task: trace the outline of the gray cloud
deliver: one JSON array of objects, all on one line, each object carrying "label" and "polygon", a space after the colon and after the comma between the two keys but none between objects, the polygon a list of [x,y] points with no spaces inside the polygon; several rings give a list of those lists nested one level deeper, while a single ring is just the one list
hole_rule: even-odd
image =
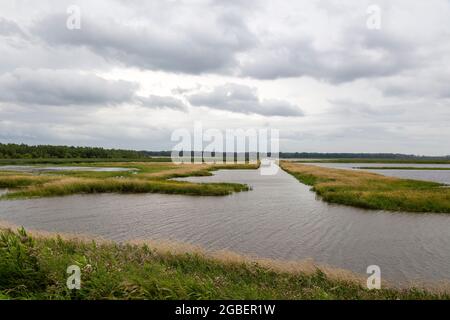
[{"label": "gray cloud", "polygon": [[91,74],[84,74],[72,71],[64,70],[56,70],[40,69],[36,70],[24,69],[18,69],[13,72],[4,74],[0,76],[0,100],[2,101],[22,104],[41,105],[81,105],[104,104],[117,104],[131,101],[137,88],[137,84],[130,82],[121,80],[117,81],[107,80]]},{"label": "gray cloud", "polygon": [[[162,24],[157,24],[149,19],[140,24],[133,25],[122,23],[110,18],[100,18],[92,19],[83,15],[82,26],[81,30],[70,30],[65,27],[67,15],[50,15],[42,19],[32,28],[32,32],[52,46],[86,47],[108,60],[116,61],[125,65],[143,69],[162,70],[195,74],[216,71],[228,71],[236,66],[236,54],[245,50],[254,44],[255,40],[240,16],[232,12],[225,11],[218,14],[209,11],[207,17],[203,17],[203,22],[199,24],[187,21],[176,24],[176,17],[167,20]],[[170,14],[175,15],[180,12],[173,8]]]},{"label": "gray cloud", "polygon": [[246,114],[257,114],[267,116],[281,116],[285,117],[296,116],[303,116],[302,110],[298,107],[286,101],[278,100],[261,100],[258,96],[257,90],[253,88],[243,85],[229,83],[222,86],[215,87],[212,91],[193,94],[187,96],[188,101],[194,106],[202,106],[217,109]]},{"label": "gray cloud", "polygon": [[321,1],[312,5],[297,3],[291,3],[287,6],[293,13],[282,11],[284,15],[274,13],[275,19],[285,19],[285,26],[276,28],[269,24],[257,33],[260,40],[258,47],[250,49],[242,61],[240,70],[242,75],[260,79],[274,79],[292,77],[308,77],[335,84],[350,82],[360,79],[372,79],[397,75],[407,71],[413,72],[422,69],[442,57],[443,52],[448,52],[449,48],[446,44],[449,38],[448,27],[449,2],[442,0],[431,0],[430,5],[426,7],[415,1],[380,1],[376,4],[381,8],[381,30],[371,30],[366,27],[366,10],[371,1],[341,1]]},{"label": "gray cloud", "polygon": [[26,38],[27,37],[25,33],[19,25],[15,22],[11,20],[1,17],[0,18],[0,35],[5,36],[17,36]]},{"label": "gray cloud", "polygon": [[[93,15],[90,10],[82,10],[82,27],[79,31],[66,29],[67,14],[63,12],[44,15],[34,20],[28,32],[54,49],[87,50],[113,65],[135,67],[145,70],[157,70],[193,74],[209,73],[246,76],[258,79],[273,79],[295,77],[309,77],[334,83],[350,82],[354,80],[395,75],[407,70],[421,68],[427,62],[419,54],[428,43],[424,38],[405,37],[404,32],[399,32],[399,27],[385,24],[379,31],[368,30],[365,25],[367,2],[343,4],[320,2],[307,8],[314,14],[321,13],[318,17],[324,19],[323,11],[329,20],[318,20],[315,24],[329,23],[330,41],[324,41],[319,34],[304,32],[315,26],[310,21],[304,22],[300,19],[282,21],[287,17],[267,12],[267,3],[251,1],[243,3],[235,2],[208,1],[189,4],[182,2],[146,2],[128,3],[120,1],[111,6],[111,12]],[[19,33],[23,28],[11,20],[1,19],[0,24],[0,33]],[[384,20],[395,19],[389,13],[392,5],[384,4]],[[300,7],[296,3],[287,14],[294,15]],[[344,23],[335,17],[336,13],[347,18]],[[437,40],[442,35],[440,30],[433,30]],[[432,21],[432,14],[428,14],[423,21]],[[406,19],[402,19],[396,24],[401,26]],[[413,13],[420,9],[412,6]],[[393,12],[403,7],[401,3]],[[351,14],[351,10],[357,10],[355,14]],[[269,17],[271,24],[265,23]]]},{"label": "gray cloud", "polygon": [[[279,38],[263,45],[265,48],[257,48],[249,54],[250,59],[242,65],[241,71],[243,75],[261,79],[271,79],[306,76],[335,83],[347,82],[363,78],[369,78],[392,75],[407,69],[413,65],[413,47],[399,40],[391,39],[391,35],[387,32],[382,35],[368,30],[363,27],[348,29],[340,44],[327,48],[319,48],[314,43],[314,39],[300,37],[292,39],[285,39]],[[384,31],[376,31],[381,33]]]},{"label": "gray cloud", "polygon": [[411,98],[423,97],[439,99],[446,99],[450,98],[450,88],[448,84],[450,81],[450,71],[444,67],[439,70],[423,70],[422,72],[418,72],[414,74],[406,74],[377,81],[376,86],[382,91],[384,95],[391,97]]},{"label": "gray cloud", "polygon": [[150,96],[142,97],[136,97],[136,100],[140,102],[144,107],[157,108],[165,108],[183,111],[186,111],[187,107],[185,103],[181,100],[170,96],[166,96],[148,95]]},{"label": "gray cloud", "polygon": [[331,114],[342,117],[360,117],[368,119],[372,121],[379,120],[380,118],[384,121],[388,121],[394,117],[403,116],[408,110],[408,106],[404,104],[399,104],[395,105],[391,104],[383,105],[377,104],[373,104],[366,102],[357,101],[350,99],[330,99],[329,102],[332,106],[329,112]]},{"label": "gray cloud", "polygon": [[[340,43],[325,49],[316,47],[313,38],[280,34],[271,36],[266,40],[250,30],[244,21],[244,17],[234,10],[218,10],[215,2],[211,7],[212,19],[206,19],[198,24],[190,22],[172,26],[170,19],[162,26],[147,20],[140,24],[133,25],[105,17],[93,19],[83,15],[82,29],[78,30],[70,30],[65,27],[67,17],[63,14],[55,14],[47,16],[37,22],[30,31],[52,46],[85,47],[108,60],[143,69],[160,70],[193,74],[210,73],[229,74],[234,72],[259,79],[271,79],[307,76],[336,83],[395,74],[411,66],[413,59],[414,45],[407,43],[389,32],[374,32],[366,29],[364,23],[341,30],[342,36]],[[169,15],[173,15],[174,8],[168,8]],[[238,53],[243,56],[238,59]]]},{"label": "gray cloud", "polygon": [[[376,1],[382,9],[382,29],[377,31],[366,29],[366,10],[371,0],[274,1],[270,0],[133,1],[115,0],[41,0],[38,7],[33,1],[1,1],[0,36],[0,140],[70,143],[141,145],[145,149],[169,144],[166,133],[156,134],[169,126],[188,126],[197,119],[219,128],[268,125],[279,127],[285,134],[302,132],[304,139],[295,145],[292,138],[284,148],[294,151],[307,148],[311,151],[388,151],[448,153],[450,91],[448,74],[450,1],[446,0],[420,0]],[[82,30],[66,29],[67,7],[72,3],[82,8]],[[287,97],[308,103],[301,108],[287,101]],[[222,110],[249,115],[242,117],[210,111]],[[250,83],[255,89],[240,85],[214,86],[226,83]],[[144,136],[157,137],[149,146]],[[280,100],[262,100],[263,94]],[[202,88],[209,86],[214,89],[206,93]],[[303,109],[309,115],[300,119]],[[256,115],[285,117],[261,118]],[[145,131],[152,124],[155,130]],[[96,140],[101,133],[105,139]]]},{"label": "gray cloud", "polygon": [[178,110],[185,110],[186,106],[182,101],[174,97],[153,95],[145,96],[140,96],[135,93],[139,86],[133,82],[121,80],[108,80],[92,74],[85,74],[68,70],[58,70],[40,69],[36,70],[26,69],[17,69],[13,72],[0,75],[0,101],[18,104],[27,105],[62,106],[77,106],[94,105],[98,106],[115,105],[127,103],[139,105],[149,108],[166,108]]}]

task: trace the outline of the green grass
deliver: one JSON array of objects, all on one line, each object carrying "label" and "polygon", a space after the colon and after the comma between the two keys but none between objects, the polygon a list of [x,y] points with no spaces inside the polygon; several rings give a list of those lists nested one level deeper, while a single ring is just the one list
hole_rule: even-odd
[{"label": "green grass", "polygon": [[344,159],[315,159],[307,160],[309,159],[299,160],[294,160],[291,162],[300,163],[384,163],[389,164],[393,163],[393,164],[397,163],[410,164],[450,164],[450,160],[431,160],[409,159],[362,159],[358,158],[350,159],[352,158]]},{"label": "green grass", "polygon": [[219,196],[228,195],[234,192],[246,191],[250,190],[246,185],[226,183],[212,183],[206,184],[172,181],[167,181],[155,180],[150,182],[128,179],[88,180],[70,181],[63,183],[53,183],[48,185],[35,187],[8,193],[3,196],[4,199],[17,199],[42,197],[65,196],[75,194],[110,193],[153,193],[176,194],[181,194],[203,196]]},{"label": "green grass", "polygon": [[[32,237],[22,229],[15,232],[8,230],[0,230],[0,297],[4,299],[81,299],[85,300],[98,299],[448,299],[450,295],[443,293],[435,293],[418,288],[369,290],[352,280],[338,280],[318,269],[314,272],[293,271],[285,272],[261,265],[258,261],[242,260],[229,260],[222,258],[213,258],[202,253],[189,252],[177,253],[158,249],[148,245],[137,245],[63,239],[59,237]],[[66,285],[67,277],[66,270],[69,265],[78,265],[81,270],[81,290],[69,290]]]},{"label": "green grass", "polygon": [[280,162],[282,168],[303,183],[312,186],[312,190],[318,194],[323,200],[327,202],[340,204],[369,209],[396,211],[419,212],[450,213],[450,189],[439,183],[388,177],[369,172],[327,168],[311,165],[307,165],[285,161]]},{"label": "green grass", "polygon": [[[90,172],[75,171],[41,172],[36,174],[16,172],[0,172],[0,188],[9,188],[9,193],[0,196],[0,199],[17,199],[41,197],[62,196],[87,193],[154,193],[177,194],[205,196],[219,196],[228,195],[234,192],[248,191],[249,187],[243,184],[229,183],[196,183],[171,180],[172,178],[194,176],[202,176],[211,175],[211,171],[219,169],[256,169],[258,165],[245,164],[215,165],[199,164],[178,165],[168,162],[124,162],[110,163],[106,162],[92,163],[81,162],[78,166],[103,167],[121,167],[138,170],[122,172]],[[73,164],[67,162],[67,166]]]},{"label": "green grass", "polygon": [[373,170],[450,170],[450,168],[446,167],[372,167],[369,166],[365,167],[354,167],[354,169]]},{"label": "green grass", "polygon": [[130,159],[126,158],[122,159],[118,158],[117,159],[113,158],[46,158],[24,159],[0,159],[0,165],[24,165],[47,164],[56,164],[60,165],[65,164],[93,163],[104,162],[171,162],[171,157],[145,157],[147,158]]},{"label": "green grass", "polygon": [[30,186],[41,185],[48,182],[52,181],[52,177],[39,177],[28,175],[4,175],[0,172],[0,188],[21,188]]}]

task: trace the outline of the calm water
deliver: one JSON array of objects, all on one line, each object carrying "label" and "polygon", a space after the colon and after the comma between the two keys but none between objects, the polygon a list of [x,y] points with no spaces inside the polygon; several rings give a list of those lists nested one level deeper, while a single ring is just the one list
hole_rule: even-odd
[{"label": "calm water", "polygon": [[[433,181],[446,184],[450,184],[450,170],[401,170],[391,169],[387,170],[379,169],[381,170],[373,169],[368,170],[366,169],[357,169],[394,177],[410,179]],[[359,167],[418,167],[425,168],[450,168],[450,164],[392,164],[370,163],[310,163],[311,165],[315,165],[332,168],[343,169],[351,169]]]},{"label": "calm water", "polygon": [[0,166],[0,171],[8,171],[31,172],[46,172],[69,171],[79,171],[100,172],[116,172],[133,171],[137,169],[128,168],[112,167],[90,167],[68,166],[24,166],[8,165],[6,166]]},{"label": "calm water", "polygon": [[292,260],[312,258],[317,262],[364,273],[368,265],[375,264],[380,265],[384,278],[399,282],[410,280],[435,280],[450,279],[450,215],[392,213],[362,210],[338,205],[329,205],[316,199],[314,193],[282,170],[276,176],[262,176],[255,170],[223,170],[210,177],[188,178],[193,181],[218,181],[241,182],[251,185],[254,190],[223,197],[201,197],[153,194],[145,195],[80,195],[65,197],[15,201],[0,201],[0,219],[27,227],[52,231],[93,234],[119,241],[131,239],[169,239],[199,244],[209,249],[227,249],[255,256]]}]

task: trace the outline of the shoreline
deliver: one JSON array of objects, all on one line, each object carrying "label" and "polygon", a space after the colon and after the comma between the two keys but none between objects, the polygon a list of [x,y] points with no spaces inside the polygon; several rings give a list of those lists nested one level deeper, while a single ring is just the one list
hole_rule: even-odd
[{"label": "shoreline", "polygon": [[[154,250],[164,255],[197,255],[205,259],[210,259],[217,262],[225,264],[243,264],[252,266],[256,265],[271,271],[278,273],[285,273],[293,275],[301,273],[307,275],[312,275],[318,271],[322,272],[325,276],[331,280],[348,282],[365,288],[368,275],[361,274],[347,269],[341,268],[323,263],[316,263],[313,258],[309,257],[293,260],[287,260],[256,256],[226,249],[206,249],[202,245],[189,243],[175,240],[157,239],[133,239],[122,241],[117,241],[105,238],[99,235],[79,233],[71,233],[43,230],[31,228],[26,228],[26,233],[37,239],[43,239],[47,240],[56,239],[86,243],[95,243],[99,245],[116,245],[149,246]],[[395,281],[388,279],[382,279],[382,289],[393,290],[404,290],[415,289],[428,291],[429,293],[450,294],[450,281],[445,279],[437,280],[421,280]],[[8,230],[14,231],[22,229],[24,227],[9,222],[0,220],[0,234]]]},{"label": "shoreline", "polygon": [[[449,288],[425,288],[416,286],[408,288],[396,288],[383,283],[381,289],[370,290],[364,287],[363,280],[355,277],[349,272],[332,270],[309,263],[278,263],[272,260],[252,259],[227,252],[206,253],[198,249],[193,250],[191,246],[180,248],[176,251],[168,247],[162,247],[148,241],[136,243],[118,243],[98,241],[60,236],[36,235],[21,229],[15,232],[8,229],[0,229],[0,262],[0,273],[2,277],[0,284],[0,299],[51,299],[55,300],[75,299],[82,300],[113,299],[147,299],[152,300],[183,299],[208,300],[212,299],[255,300],[283,299],[288,300],[387,300],[450,299]],[[66,269],[74,264],[80,268],[81,282],[80,290],[72,291],[67,289],[66,284],[67,276]],[[15,255],[18,250],[25,255]]]},{"label": "shoreline", "polygon": [[8,193],[0,195],[0,200],[48,197],[78,194],[101,193],[145,193],[182,194],[196,196],[223,196],[238,192],[249,191],[249,186],[236,183],[196,183],[171,180],[174,178],[211,175],[212,171],[223,169],[257,169],[260,164],[231,164],[225,165],[203,164],[187,164],[177,165],[167,162],[143,162],[115,163],[97,163],[91,166],[97,168],[114,166],[125,169],[137,169],[138,171],[109,172],[105,171],[69,171],[47,172],[43,174],[33,174],[25,172],[2,171],[0,166],[0,188],[10,189]]},{"label": "shoreline", "polygon": [[446,214],[450,213],[450,189],[442,188],[445,184],[434,182],[390,177],[366,171],[330,168],[314,165],[309,165],[285,161],[280,161],[280,167],[295,178],[301,183],[309,186],[325,202],[373,210],[382,210],[394,212],[402,212],[422,214],[427,213],[437,213]]}]

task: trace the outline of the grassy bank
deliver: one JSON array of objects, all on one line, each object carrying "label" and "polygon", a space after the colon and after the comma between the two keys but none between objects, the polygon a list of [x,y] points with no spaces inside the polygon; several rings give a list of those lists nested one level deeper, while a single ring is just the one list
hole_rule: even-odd
[{"label": "grassy bank", "polygon": [[[176,253],[143,244],[126,244],[62,239],[58,237],[32,237],[23,230],[16,232],[3,229],[0,233],[0,298],[7,299],[429,299],[450,298],[448,294],[428,292],[420,289],[395,289],[367,290],[359,283],[351,280],[335,279],[321,270],[284,272],[258,262],[244,259],[228,259],[218,256],[212,257],[200,252],[192,252]],[[81,270],[81,290],[70,291],[66,286],[67,276],[66,271],[69,265],[78,265]]]},{"label": "grassy bank", "polygon": [[[177,165],[170,162],[123,162],[111,163],[107,162],[93,163],[77,163],[78,166],[103,167],[118,167],[127,168],[133,170],[122,172],[111,172],[67,171],[32,173],[0,171],[0,188],[8,188],[10,192],[0,197],[0,199],[16,199],[38,197],[60,196],[83,193],[158,193],[215,196],[227,195],[236,192],[249,190],[248,186],[242,184],[228,183],[194,183],[170,180],[174,177],[201,176],[211,175],[211,171],[221,169],[256,169],[258,165],[246,164],[212,165],[204,164],[189,164]],[[73,165],[71,162],[64,165]]]},{"label": "grassy bank", "polygon": [[297,178],[300,182],[312,186],[312,190],[316,192],[324,201],[334,203],[370,209],[375,209],[395,211],[423,212],[450,213],[450,188],[443,188],[442,184],[431,182],[401,179],[379,175],[374,173],[351,170],[334,169],[283,161],[279,164],[283,169]]},{"label": "grassy bank", "polygon": [[371,163],[400,164],[450,164],[450,160],[425,159],[364,159],[356,158],[354,159],[348,158],[344,159],[315,159],[307,160],[309,159],[299,160],[294,160],[291,162],[302,163]]},{"label": "grassy bank", "polygon": [[49,164],[56,164],[60,165],[67,164],[92,163],[113,162],[169,162],[172,160],[168,157],[147,157],[145,158],[132,159],[114,158],[43,158],[21,159],[0,159],[0,165],[26,165]]},{"label": "grassy bank", "polygon": [[446,167],[373,167],[368,166],[364,167],[353,167],[356,169],[375,170],[450,170],[450,168]]}]

